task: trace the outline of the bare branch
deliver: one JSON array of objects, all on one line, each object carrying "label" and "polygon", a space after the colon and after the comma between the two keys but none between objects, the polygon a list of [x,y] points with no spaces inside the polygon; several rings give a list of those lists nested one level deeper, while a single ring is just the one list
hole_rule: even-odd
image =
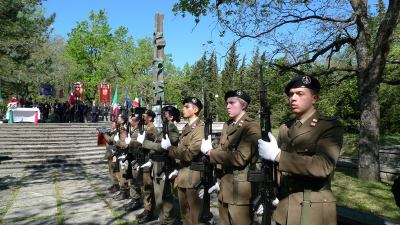
[{"label": "bare branch", "polygon": [[307,60],[293,64],[292,66],[294,67],[305,64],[311,63],[315,61],[318,57],[324,54],[330,50],[337,51],[345,44],[352,44],[354,40],[351,38],[347,37],[345,38],[339,38],[334,41],[325,47],[316,52],[313,56],[313,57],[308,60]]},{"label": "bare branch", "polygon": [[281,70],[284,71],[288,71],[293,72],[299,75],[303,75],[314,76],[319,77],[317,76],[328,75],[337,72],[345,72],[352,73],[352,74],[348,76],[354,76],[359,73],[358,72],[358,71],[352,67],[332,67],[326,70],[320,71],[316,71],[306,72],[302,70],[296,69],[298,68],[293,67],[293,65],[285,65],[274,63],[269,63],[273,66],[277,67]]},{"label": "bare branch", "polygon": [[383,83],[390,85],[400,85],[400,80],[390,80],[383,78],[382,80],[382,84]]},{"label": "bare branch", "polygon": [[387,63],[394,64],[400,64],[400,60],[388,60]]}]

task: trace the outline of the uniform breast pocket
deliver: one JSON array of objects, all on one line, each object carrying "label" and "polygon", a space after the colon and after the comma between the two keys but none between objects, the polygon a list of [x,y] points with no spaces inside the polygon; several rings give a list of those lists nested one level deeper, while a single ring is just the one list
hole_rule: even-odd
[{"label": "uniform breast pocket", "polygon": [[307,155],[311,156],[315,154],[316,152],[316,144],[310,144],[312,145],[303,146],[305,147],[298,148],[296,152],[299,154],[303,155]]}]

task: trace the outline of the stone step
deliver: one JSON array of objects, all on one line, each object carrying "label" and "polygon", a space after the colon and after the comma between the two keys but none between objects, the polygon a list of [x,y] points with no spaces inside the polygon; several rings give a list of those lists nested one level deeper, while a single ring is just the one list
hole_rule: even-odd
[{"label": "stone step", "polygon": [[[55,141],[49,140],[45,142],[41,141],[42,142],[32,142],[22,143],[18,141],[5,141],[0,142],[0,149],[1,147],[2,146],[8,146],[6,147],[13,146],[38,146],[42,145],[49,146],[59,146],[78,145],[86,145],[84,144],[90,145],[92,146],[97,145],[97,139],[83,139],[81,140],[76,140],[73,142],[69,141],[71,140],[65,141]],[[18,147],[16,148],[20,148],[22,147]]]},{"label": "stone step", "polygon": [[18,134],[16,135],[24,134],[28,134],[26,133],[33,134],[64,134],[68,135],[69,134],[88,133],[96,133],[97,135],[98,131],[95,129],[71,129],[63,130],[55,128],[54,129],[42,130],[33,130],[29,129],[17,130],[7,130],[5,129],[0,131],[0,135],[13,135]]},{"label": "stone step", "polygon": [[65,164],[63,163],[79,162],[89,160],[89,161],[96,160],[103,160],[104,155],[98,154],[94,154],[96,155],[74,156],[66,159],[64,158],[42,158],[36,159],[38,158],[24,159],[15,159],[3,161],[2,160],[1,165],[5,165],[10,164],[8,165],[23,164],[39,164],[56,163]]},{"label": "stone step", "polygon": [[54,161],[40,162],[33,162],[17,163],[9,164],[3,163],[7,161],[3,161],[0,165],[0,174],[10,174],[14,172],[19,173],[21,173],[21,170],[26,169],[36,168],[65,167],[65,168],[70,167],[80,167],[89,165],[104,164],[108,163],[101,158],[87,158],[89,159],[73,160],[70,159],[66,162],[62,162],[62,163]]},{"label": "stone step", "polygon": [[0,147],[0,151],[3,149],[47,149],[56,147],[69,148],[86,147],[90,147],[97,146],[97,140],[86,140],[86,139],[79,142],[58,142],[52,143],[52,142],[44,144],[39,142],[36,143],[38,144],[28,143],[17,143],[11,144],[10,142],[6,143],[1,142]]},{"label": "stone step", "polygon": [[17,157],[22,154],[30,155],[39,154],[45,155],[48,154],[74,154],[82,152],[84,153],[87,152],[91,152],[95,151],[100,152],[105,152],[105,148],[99,147],[88,147],[90,148],[62,149],[56,149],[36,150],[29,150],[31,151],[24,150],[0,150],[0,155],[5,155],[12,156],[10,155]]},{"label": "stone step", "polygon": [[7,160],[3,162],[23,161],[22,160],[38,159],[36,158],[42,159],[46,158],[47,159],[64,159],[68,160],[69,158],[84,157],[88,156],[99,157],[104,157],[104,151],[100,151],[99,150],[95,151],[87,151],[83,152],[67,153],[68,152],[62,153],[47,153],[41,152],[33,154],[9,154],[6,156],[12,157],[12,160]]},{"label": "stone step", "polygon": [[71,142],[75,141],[91,140],[97,140],[97,135],[87,135],[89,136],[71,137],[61,137],[63,136],[57,137],[38,138],[34,137],[27,137],[21,138],[17,137],[13,137],[5,138],[7,137],[0,138],[0,143],[3,143],[3,141],[12,141],[21,142],[23,139],[24,143],[26,143],[39,142],[39,141],[44,143],[51,142],[63,141]]}]

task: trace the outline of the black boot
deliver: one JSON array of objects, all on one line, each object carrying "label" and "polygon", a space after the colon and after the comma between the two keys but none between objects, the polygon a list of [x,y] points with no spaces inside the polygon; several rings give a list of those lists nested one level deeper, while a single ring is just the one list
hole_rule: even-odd
[{"label": "black boot", "polygon": [[138,221],[139,225],[140,224],[146,223],[152,221],[156,219],[153,215],[152,212],[148,211],[149,210],[144,210],[143,214],[144,214]]},{"label": "black boot", "polygon": [[115,184],[111,186],[107,189],[111,194],[112,192],[112,194],[117,192],[118,190],[119,192],[119,185],[117,184]]},{"label": "black boot", "polygon": [[132,199],[127,205],[125,208],[126,211],[134,211],[141,208],[142,207],[140,203],[140,199]]},{"label": "black boot", "polygon": [[141,213],[137,215],[136,214],[136,219],[138,219],[138,220],[144,217],[148,212],[148,210],[144,209],[145,210]]},{"label": "black boot", "polygon": [[120,192],[112,198],[115,199],[113,200],[119,201],[127,199],[129,199],[129,192],[125,190],[120,190]]}]

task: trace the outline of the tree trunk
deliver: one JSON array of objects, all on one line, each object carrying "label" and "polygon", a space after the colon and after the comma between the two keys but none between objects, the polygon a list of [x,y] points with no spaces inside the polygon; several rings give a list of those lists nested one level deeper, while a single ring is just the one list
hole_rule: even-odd
[{"label": "tree trunk", "polygon": [[380,180],[379,155],[379,131],[380,111],[380,107],[378,97],[378,93],[379,85],[376,79],[372,79],[378,76],[378,74],[373,74],[379,71],[374,70],[370,70],[365,74],[361,74],[359,79],[360,109],[361,114],[360,123],[359,156],[358,173],[358,177],[367,180]]}]

